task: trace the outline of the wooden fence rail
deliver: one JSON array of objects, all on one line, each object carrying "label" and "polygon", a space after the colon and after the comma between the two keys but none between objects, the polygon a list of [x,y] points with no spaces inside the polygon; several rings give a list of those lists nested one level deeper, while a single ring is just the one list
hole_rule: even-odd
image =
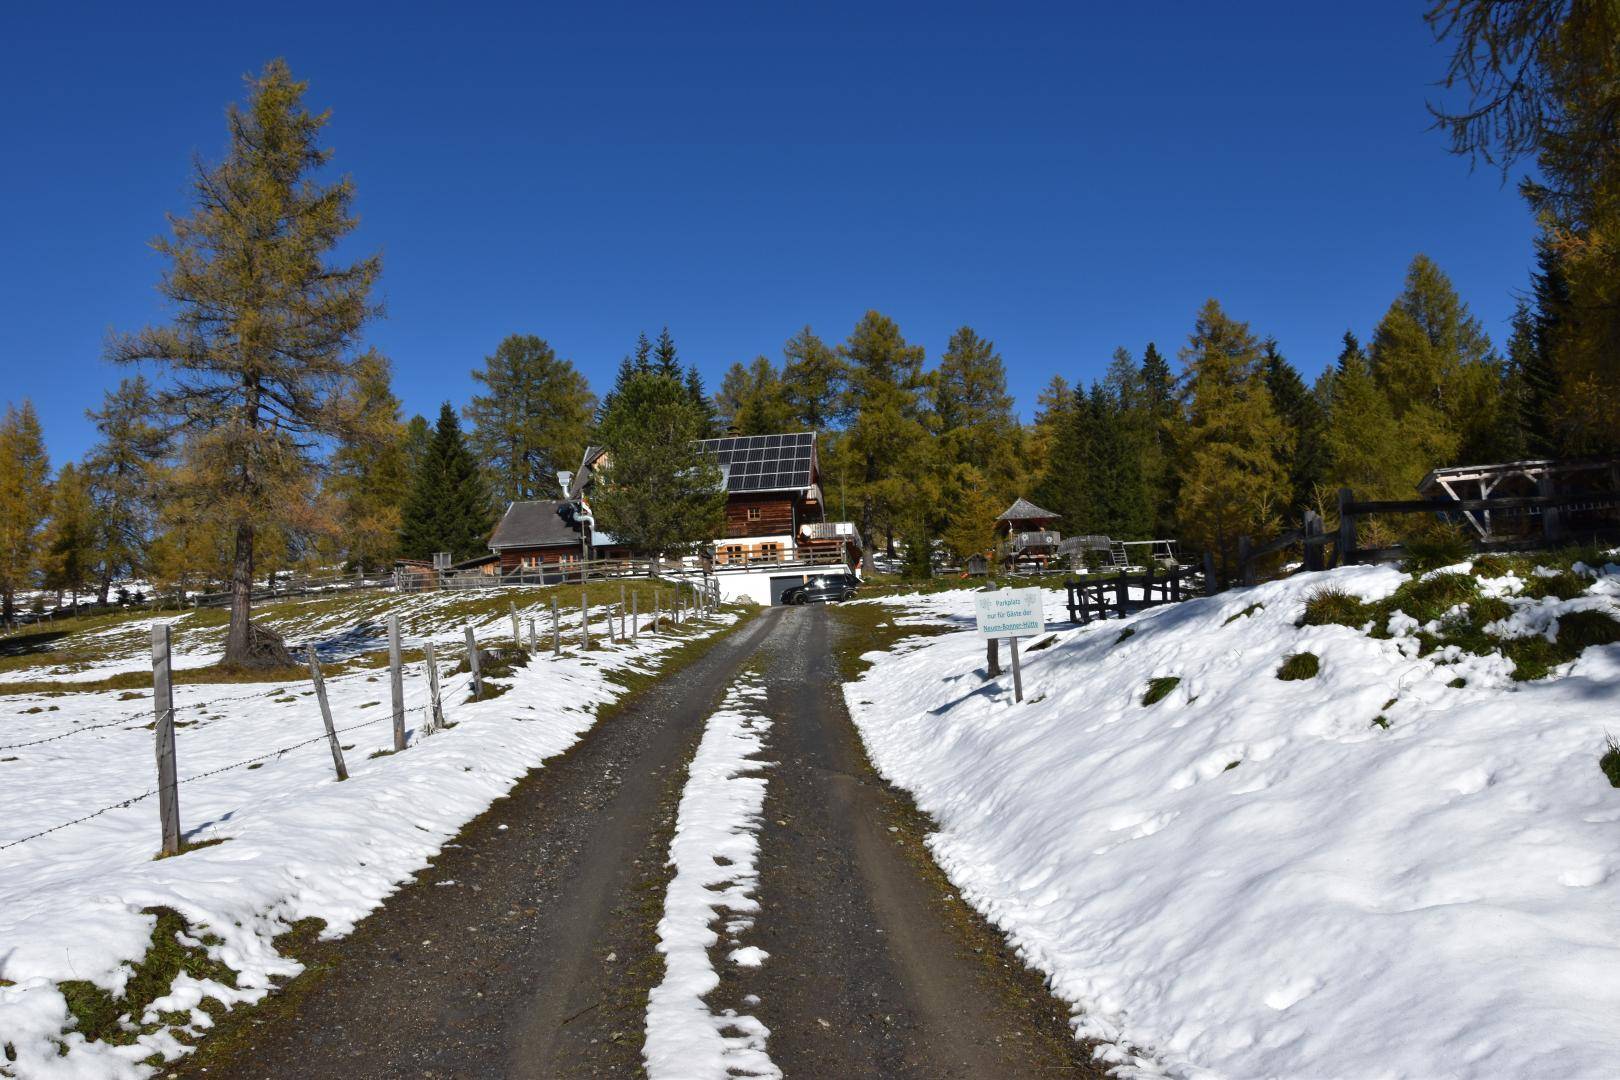
[{"label": "wooden fence rail", "polygon": [[[1151,562],[1142,574],[1122,574],[1106,580],[1088,581],[1069,579],[1066,583],[1070,621],[1084,625],[1095,619],[1106,619],[1111,614],[1123,618],[1134,610],[1174,603],[1203,593],[1204,585],[1200,575],[1177,566],[1170,568],[1168,572],[1156,576]],[[1141,589],[1140,600],[1131,595],[1132,589]]]}]

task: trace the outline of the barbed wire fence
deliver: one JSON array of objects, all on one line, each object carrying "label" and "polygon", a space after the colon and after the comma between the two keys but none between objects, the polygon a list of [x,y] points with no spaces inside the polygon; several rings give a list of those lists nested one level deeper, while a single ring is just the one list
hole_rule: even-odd
[{"label": "barbed wire fence", "polygon": [[[333,744],[339,781],[347,778],[336,745],[336,736],[398,719],[421,707],[425,720],[416,730],[423,738],[451,725],[450,716],[483,699],[479,654],[492,644],[493,633],[480,642],[470,624],[465,627],[468,670],[445,686],[438,685],[438,659],[431,675],[427,670],[431,648],[423,648],[422,679],[395,698],[393,710],[356,723],[327,727],[320,734],[184,777],[174,775],[176,717],[180,711],[197,712],[265,696],[265,692],[233,692],[177,707],[173,701],[170,626],[166,623],[153,625],[153,719],[146,724],[157,732],[158,784],[150,789],[33,833],[0,843],[0,853],[158,796],[162,826],[162,855],[178,854],[184,846],[179,826],[178,788],[253,765],[321,742]],[[623,645],[644,634],[657,634],[662,623],[678,624],[718,611],[720,601],[694,588],[692,597],[672,600],[667,611],[658,601],[645,622],[628,618],[624,603],[602,605],[606,643]],[[532,661],[541,657],[561,659],[562,624],[556,604],[552,606],[552,649],[542,649],[536,618],[529,618],[527,647],[515,602],[510,608],[512,648]],[[140,724],[144,712],[1,746],[0,752],[36,747],[91,732]],[[401,686],[405,669],[397,636],[397,616],[391,616],[390,682]],[[578,645],[581,652],[591,649],[591,609],[582,590]],[[311,663],[315,693],[322,697],[318,664]],[[304,646],[313,661],[317,644],[312,641]],[[391,754],[415,744],[408,739]],[[471,698],[458,697],[470,687],[474,692]],[[420,642],[430,647],[433,638],[428,634]]]}]

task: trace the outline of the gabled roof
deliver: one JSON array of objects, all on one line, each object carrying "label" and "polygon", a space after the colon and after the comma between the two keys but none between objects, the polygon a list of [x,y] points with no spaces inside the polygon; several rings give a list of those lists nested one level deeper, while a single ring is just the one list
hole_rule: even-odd
[{"label": "gabled roof", "polygon": [[585,449],[579,469],[572,475],[567,493],[570,498],[578,498],[591,480],[593,467],[606,452],[606,447],[595,445],[587,445]]},{"label": "gabled roof", "polygon": [[1041,508],[1020,496],[1011,506],[995,520],[1002,521],[1037,520],[1057,520],[1060,515]]},{"label": "gabled roof", "polygon": [[489,547],[494,551],[509,548],[519,548],[573,545],[580,544],[580,530],[573,524],[572,503],[565,500],[536,500],[512,502],[490,538]]}]

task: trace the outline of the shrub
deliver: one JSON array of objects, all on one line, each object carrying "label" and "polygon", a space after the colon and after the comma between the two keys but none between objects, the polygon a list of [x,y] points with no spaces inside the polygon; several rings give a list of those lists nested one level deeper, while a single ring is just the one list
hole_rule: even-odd
[{"label": "shrub", "polygon": [[1610,734],[1606,740],[1606,749],[1599,761],[1600,768],[1613,787],[1620,788],[1620,743]]},{"label": "shrub", "polygon": [[1276,677],[1283,681],[1299,681],[1316,677],[1320,667],[1319,659],[1315,653],[1302,652],[1288,655],[1277,670]]},{"label": "shrub", "polygon": [[1468,559],[1473,551],[1473,539],[1464,528],[1438,519],[1427,519],[1402,538],[1402,545],[1406,553],[1405,564],[1408,569],[1420,572],[1460,563]]},{"label": "shrub", "polygon": [[1142,706],[1151,706],[1166,697],[1180,683],[1180,678],[1175,676],[1167,676],[1150,679],[1147,689],[1143,694],[1142,701]]},{"label": "shrub", "polygon": [[1364,602],[1341,589],[1331,586],[1325,586],[1314,591],[1307,599],[1301,625],[1339,625],[1358,628],[1370,620],[1374,613]]}]

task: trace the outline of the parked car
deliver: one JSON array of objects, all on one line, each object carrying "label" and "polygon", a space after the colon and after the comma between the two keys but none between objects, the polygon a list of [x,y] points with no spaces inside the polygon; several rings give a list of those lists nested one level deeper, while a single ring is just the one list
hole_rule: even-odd
[{"label": "parked car", "polygon": [[828,574],[815,577],[803,584],[791,587],[782,593],[782,603],[799,605],[813,603],[846,600],[854,597],[860,583],[858,578],[851,574]]}]

